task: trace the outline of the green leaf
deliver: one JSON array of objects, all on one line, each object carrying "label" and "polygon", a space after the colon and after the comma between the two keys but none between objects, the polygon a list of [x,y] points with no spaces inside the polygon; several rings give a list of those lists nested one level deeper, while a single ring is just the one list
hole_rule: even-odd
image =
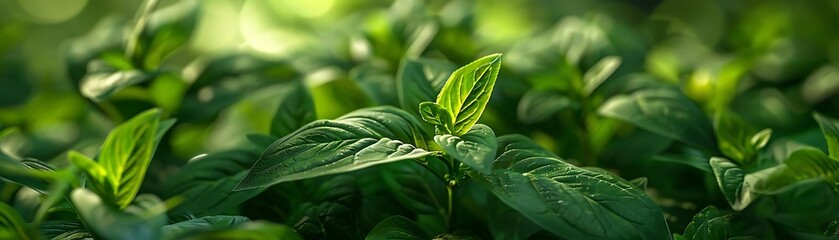
[{"label": "green leaf", "polygon": [[141,83],[153,79],[157,74],[131,69],[119,69],[104,61],[100,60],[96,60],[89,63],[87,73],[80,81],[80,91],[82,95],[94,101],[98,102],[106,99],[123,88]]},{"label": "green leaf", "polygon": [[733,113],[725,111],[721,111],[717,113],[714,123],[714,128],[717,138],[719,148],[722,153],[736,162],[748,166],[754,163],[758,150],[764,147],[768,142],[771,136],[771,129],[765,129],[759,132],[754,129],[748,124]]},{"label": "green leaf", "polygon": [[520,121],[524,123],[534,123],[544,121],[548,119],[561,111],[574,106],[574,104],[571,99],[557,92],[552,92],[532,90],[524,94],[517,107],[517,116]]},{"label": "green leaf", "polygon": [[90,182],[88,187],[99,194],[108,201],[114,201],[116,200],[114,195],[112,183],[106,169],[98,163],[84,155],[78,152],[71,150],[68,154],[68,159],[71,164],[81,169],[87,176]]},{"label": "green leaf", "polygon": [[618,56],[608,56],[595,63],[592,67],[588,69],[583,76],[584,86],[582,90],[582,95],[587,96],[591,94],[595,90],[609,77],[610,77],[621,64],[622,59]]},{"label": "green leaf", "polygon": [[766,222],[741,212],[737,212],[726,210],[720,210],[713,206],[708,206],[699,213],[695,215],[685,230],[683,235],[685,239],[694,240],[740,239],[771,239],[774,235]]},{"label": "green leaf", "polygon": [[645,130],[707,150],[714,150],[717,146],[711,125],[703,111],[679,91],[670,89],[644,89],[637,91],[630,95],[619,95],[610,99],[600,107],[598,112],[604,116],[619,119],[637,126]]},{"label": "green leaf", "polygon": [[437,133],[448,134],[454,133],[453,118],[451,112],[438,104],[433,102],[422,102],[419,106],[419,112],[421,117],[424,122],[434,125]]},{"label": "green leaf", "polygon": [[839,238],[839,219],[836,219],[832,221],[831,222],[828,227],[825,231],[824,236],[827,237],[833,237],[828,239],[832,240],[835,238]]},{"label": "green leaf", "polygon": [[839,121],[827,117],[818,113],[814,113],[813,116],[816,120],[821,128],[827,143],[829,155],[834,158],[839,159]]},{"label": "green leaf", "polygon": [[242,224],[235,228],[226,230],[204,232],[192,235],[183,239],[194,240],[198,240],[205,239],[209,240],[214,239],[226,239],[249,240],[303,240],[292,228],[282,224],[278,224],[266,221],[250,221]]},{"label": "green leaf", "polygon": [[380,164],[423,157],[433,153],[411,145],[419,131],[416,126],[420,125],[414,117],[403,111],[392,107],[375,107],[355,111],[335,120],[322,120],[313,122],[275,142],[263,153],[248,173],[235,189],[240,190],[266,186],[278,183],[352,171]]},{"label": "green leaf", "polygon": [[434,101],[437,93],[441,90],[447,79],[455,69],[456,67],[449,62],[441,60],[420,58],[421,59],[405,59],[403,60],[397,73],[397,90],[400,107],[417,117],[420,117],[418,107],[420,103],[428,101]]},{"label": "green leaf", "polygon": [[746,174],[744,170],[728,160],[723,158],[714,157],[710,159],[710,165],[719,187],[729,204],[734,210],[739,211],[743,209],[750,204],[753,199],[751,194],[743,191],[744,178]]},{"label": "green leaf", "polygon": [[473,232],[466,230],[458,230],[451,233],[443,233],[438,235],[433,238],[433,240],[480,240],[481,238]]},{"label": "green leaf", "polygon": [[493,165],[492,175],[483,175],[476,171],[470,171],[469,175],[492,192],[502,201],[545,229],[563,238],[574,239],[612,239],[616,238],[639,239],[668,239],[670,234],[662,213],[658,206],[638,188],[626,181],[605,171],[593,171],[571,165],[555,157],[522,135],[506,135],[498,138],[498,155]]},{"label": "green leaf", "polygon": [[435,177],[433,173],[416,163],[407,161],[387,165],[381,173],[385,183],[392,194],[401,205],[414,212],[421,214],[444,214],[446,211],[446,185],[439,178]]},{"label": "green leaf", "polygon": [[147,24],[140,37],[138,50],[134,55],[142,55],[142,63],[145,69],[154,69],[159,67],[162,62],[176,50],[187,42],[192,34],[198,16],[199,8],[198,1],[194,0],[178,1],[178,2],[165,8],[157,10],[150,15]]},{"label": "green leaf", "polygon": [[501,60],[501,54],[492,54],[481,58],[460,68],[453,72],[437,97],[436,103],[450,112],[453,118],[451,124],[453,127],[451,134],[459,136],[465,134],[477,122],[484,110],[492,92],[500,68]]},{"label": "green leaf", "polygon": [[232,216],[220,215],[218,216],[208,216],[175,223],[163,226],[161,230],[162,232],[163,239],[182,239],[188,235],[200,232],[205,232],[209,230],[219,230],[230,229],[250,220],[246,217],[240,216]]},{"label": "green leaf", "polygon": [[494,132],[488,126],[481,124],[476,124],[465,134],[460,137],[448,134],[435,136],[434,141],[442,147],[447,154],[460,162],[465,164],[471,168],[485,174],[490,174],[493,160],[495,156],[497,144]]},{"label": "green leaf", "polygon": [[72,192],[70,198],[78,213],[82,220],[97,237],[105,239],[159,239],[161,235],[161,229],[166,223],[165,213],[166,208],[160,200],[152,195],[144,195],[138,196],[133,205],[128,206],[123,212],[112,208],[103,202],[101,198],[94,193],[84,188],[79,188]]},{"label": "green leaf", "polygon": [[423,229],[413,220],[398,215],[389,217],[379,222],[370,232],[365,239],[368,240],[402,239],[409,240],[422,240],[429,239],[430,237],[427,232]]},{"label": "green leaf", "polygon": [[183,202],[170,210],[168,214],[172,216],[190,215],[195,216],[205,216],[225,213],[262,192],[262,189],[253,189],[245,191],[233,191],[233,189],[244,176],[258,157],[258,154],[241,150],[228,151],[212,153],[195,157],[191,161],[166,183],[162,196],[163,198],[183,197]]},{"label": "green leaf", "polygon": [[85,227],[81,221],[77,219],[73,219],[71,220],[51,220],[45,221],[40,223],[38,227],[40,232],[45,239],[49,239],[58,240],[58,239],[65,240],[91,238],[90,233],[86,231]]},{"label": "green leaf", "polygon": [[805,148],[793,152],[787,160],[781,165],[771,168],[765,169],[755,173],[747,175],[745,181],[749,190],[761,194],[776,194],[787,190],[797,183],[805,181],[815,181],[822,180],[826,181],[839,191],[839,161],[831,158],[824,154],[821,150],[810,148]]},{"label": "green leaf", "polygon": [[7,230],[11,232],[15,238],[23,240],[26,239],[31,239],[28,233],[27,227],[26,223],[20,215],[15,209],[3,202],[0,202],[0,228]]},{"label": "green leaf", "polygon": [[47,171],[39,169],[34,169],[30,166],[26,165],[23,161],[19,161],[5,154],[0,151],[0,179],[20,185],[28,187],[41,193],[46,193],[49,188],[50,183],[54,180],[55,177],[52,171]]},{"label": "green leaf", "polygon": [[275,113],[272,121],[270,133],[274,136],[281,137],[289,134],[310,122],[316,120],[314,102],[308,89],[302,82],[295,82],[290,84],[286,91],[280,94],[280,104]]},{"label": "green leaf", "polygon": [[110,185],[118,207],[124,208],[130,204],[139,190],[157,145],[155,141],[158,134],[160,115],[160,110],[152,109],[139,114],[128,121],[118,126],[111,131],[102,146],[99,157],[99,163],[107,172],[107,179]]}]

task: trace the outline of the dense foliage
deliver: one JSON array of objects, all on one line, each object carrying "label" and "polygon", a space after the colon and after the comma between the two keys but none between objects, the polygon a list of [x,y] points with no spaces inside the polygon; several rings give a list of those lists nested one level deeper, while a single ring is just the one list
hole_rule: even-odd
[{"label": "dense foliage", "polygon": [[[729,3],[706,1],[644,3],[523,1],[329,1],[327,13],[270,18],[242,25],[295,29],[270,49],[259,43],[229,51],[202,51],[195,46],[215,2],[194,0],[172,1],[145,0],[134,17],[102,17],[85,35],[62,42],[60,71],[39,73],[27,56],[21,22],[0,21],[0,217],[0,239],[672,239],[839,239],[839,33],[825,23],[839,22],[839,4],[811,0],[796,6],[781,1]],[[277,2],[249,0],[242,7],[242,18],[271,11]]]}]

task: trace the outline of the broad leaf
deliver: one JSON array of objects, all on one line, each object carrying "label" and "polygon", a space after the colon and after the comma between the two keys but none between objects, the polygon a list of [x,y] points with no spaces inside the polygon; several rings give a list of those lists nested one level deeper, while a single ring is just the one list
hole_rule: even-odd
[{"label": "broad leaf", "polygon": [[766,194],[776,194],[788,189],[797,183],[805,181],[813,181],[824,180],[831,184],[835,189],[839,190],[839,160],[833,159],[824,154],[821,150],[810,148],[805,148],[792,153],[788,159],[781,165],[775,167],[762,170],[758,172],[747,175],[745,181],[749,190],[757,193]]},{"label": "broad leaf", "polygon": [[144,195],[138,196],[134,204],[129,206],[123,211],[119,211],[102,202],[102,199],[94,193],[86,189],[80,188],[73,191],[70,198],[83,222],[94,232],[97,237],[105,239],[159,239],[161,235],[161,228],[166,222],[165,214],[166,208],[158,198],[151,195]]},{"label": "broad leaf", "polygon": [[271,126],[271,133],[273,136],[282,137],[300,128],[306,124],[316,120],[314,103],[308,88],[301,82],[294,82],[287,87],[286,91],[280,94],[280,103],[274,115]]},{"label": "broad leaf", "polygon": [[574,104],[571,99],[557,92],[551,92],[532,90],[523,95],[517,107],[517,118],[524,123],[534,123],[544,121],[548,119],[561,111],[574,106]]},{"label": "broad leaf", "polygon": [[365,238],[367,240],[382,240],[389,239],[422,240],[429,239],[430,237],[427,232],[423,229],[413,220],[398,215],[389,217],[383,220],[376,225]]},{"label": "broad leaf", "polygon": [[419,131],[417,120],[404,111],[391,107],[374,107],[355,111],[335,120],[322,120],[313,122],[273,143],[260,157],[242,181],[236,186],[236,190],[241,190],[266,186],[284,182],[352,171],[384,163],[423,157],[432,153],[411,145]]},{"label": "broad leaf", "polygon": [[477,122],[484,110],[492,92],[500,68],[501,60],[501,54],[491,54],[474,61],[454,71],[445,84],[436,99],[436,103],[449,111],[453,118],[451,124],[454,128],[450,134],[457,135],[464,135]]},{"label": "broad leaf", "polygon": [[771,230],[767,231],[765,228],[769,227],[767,223],[754,217],[742,212],[736,212],[728,210],[720,210],[713,206],[709,206],[702,210],[700,213],[696,214],[687,227],[683,235],[685,239],[694,240],[740,239],[761,239],[772,236]]},{"label": "broad leaf", "polygon": [[622,120],[637,126],[645,130],[707,150],[716,149],[716,142],[711,124],[701,109],[679,91],[668,89],[645,89],[636,91],[630,95],[620,95],[612,98],[602,105],[598,111],[601,115]]},{"label": "broad leaf", "polygon": [[743,190],[744,179],[746,174],[744,170],[739,167],[735,164],[726,159],[714,157],[710,159],[710,165],[719,187],[729,204],[733,209],[738,211],[743,209],[750,204],[753,199],[751,194],[742,192]]},{"label": "broad leaf", "polygon": [[484,175],[476,171],[470,171],[469,175],[492,192],[502,201],[545,229],[561,237],[571,239],[611,239],[615,238],[638,239],[668,239],[670,234],[662,213],[658,206],[638,188],[626,181],[605,171],[593,171],[571,165],[558,158],[552,157],[543,149],[523,136],[517,135],[509,135],[498,138],[498,155],[494,162],[492,174]]},{"label": "broad leaf", "polygon": [[200,232],[205,232],[209,230],[219,230],[230,229],[250,220],[246,217],[240,216],[232,216],[221,215],[217,216],[208,216],[175,223],[164,226],[161,228],[163,239],[182,239],[188,235]]},{"label": "broad leaf", "polygon": [[434,141],[442,147],[447,154],[460,162],[465,164],[473,169],[485,174],[490,174],[493,160],[495,156],[497,144],[494,132],[488,126],[481,124],[476,124],[465,134],[460,137],[448,134],[435,136]]},{"label": "broad leaf", "polygon": [[816,120],[821,128],[827,143],[829,155],[834,158],[839,159],[839,121],[829,118],[817,113],[814,113],[813,116]]},{"label": "broad leaf", "polygon": [[620,65],[621,63],[621,58],[618,56],[609,56],[602,59],[586,71],[583,77],[584,85],[582,92],[582,96],[588,96],[602,84],[607,78],[611,76]]},{"label": "broad leaf", "polygon": [[102,145],[99,157],[99,163],[107,172],[107,178],[113,191],[117,206],[124,208],[133,200],[143,180],[157,145],[156,141],[161,111],[154,109],[139,114],[133,118],[112,130]]},{"label": "broad leaf", "polygon": [[768,142],[771,135],[771,129],[765,129],[759,132],[753,128],[733,113],[722,111],[717,113],[714,123],[714,128],[717,138],[719,148],[722,153],[736,162],[748,166],[754,163],[757,151],[765,146]]},{"label": "broad leaf", "polygon": [[446,185],[430,171],[415,163],[406,161],[387,165],[381,173],[385,183],[392,194],[398,202],[411,211],[421,214],[440,214],[446,212]]},{"label": "broad leaf", "polygon": [[401,108],[418,117],[418,107],[420,103],[427,101],[433,101],[437,93],[441,90],[447,79],[456,68],[453,64],[440,60],[419,58],[421,59],[405,59],[403,60],[397,73],[397,90],[399,101]]},{"label": "broad leaf", "polygon": [[258,154],[240,150],[212,153],[194,158],[171,179],[166,184],[165,190],[161,197],[170,198],[179,196],[183,197],[184,202],[176,206],[167,213],[174,217],[183,215],[204,216],[225,213],[262,192],[262,189],[253,189],[245,191],[233,191],[234,186],[242,179],[258,157]]}]

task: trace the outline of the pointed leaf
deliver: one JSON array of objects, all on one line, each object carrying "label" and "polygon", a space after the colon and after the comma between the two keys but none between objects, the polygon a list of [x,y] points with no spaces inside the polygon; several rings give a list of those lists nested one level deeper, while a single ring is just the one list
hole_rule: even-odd
[{"label": "pointed leaf", "polygon": [[518,135],[509,135],[498,138],[498,155],[493,165],[492,175],[483,175],[476,171],[470,171],[469,175],[492,192],[502,201],[545,229],[563,238],[572,239],[668,239],[670,235],[663,214],[657,205],[638,188],[626,181],[605,171],[592,171],[574,166],[550,155],[543,149],[525,137]]},{"label": "pointed leaf", "polygon": [[453,72],[437,97],[435,102],[450,112],[454,121],[450,123],[454,127],[452,135],[463,135],[476,123],[482,114],[488,102],[494,86],[500,68],[501,60],[501,54],[492,54],[481,58],[460,68]]},{"label": "pointed leaf", "polygon": [[745,175],[745,171],[727,159],[714,157],[710,159],[710,165],[719,187],[729,204],[733,209],[738,211],[743,209],[750,204],[752,200],[751,193],[742,193]]},{"label": "pointed leaf", "polygon": [[295,82],[290,84],[286,91],[280,95],[280,104],[274,115],[270,131],[273,136],[282,137],[300,128],[310,122],[316,120],[314,102],[308,88],[301,82]]},{"label": "pointed leaf", "polygon": [[139,114],[128,121],[118,126],[111,131],[102,146],[99,157],[99,163],[107,172],[107,177],[111,185],[117,206],[123,208],[132,202],[143,180],[157,145],[155,141],[157,136],[160,117],[160,110],[154,109]]},{"label": "pointed leaf", "polygon": [[383,220],[376,225],[364,239],[368,240],[403,239],[408,240],[412,239],[417,240],[423,240],[431,238],[426,231],[414,221],[401,216],[392,216]]},{"label": "pointed leaf", "polygon": [[391,107],[374,107],[355,111],[335,120],[324,120],[313,122],[294,132],[278,140],[267,149],[236,188],[240,190],[261,187],[283,182],[352,171],[380,164],[426,156],[432,153],[408,144],[414,141],[418,124],[417,120],[404,111]]},{"label": "pointed leaf", "polygon": [[471,168],[485,174],[490,174],[493,160],[495,156],[497,144],[494,132],[488,126],[481,124],[476,124],[465,134],[460,137],[448,134],[442,135],[438,135],[434,137],[435,142],[441,146],[447,154],[460,162],[465,164]]},{"label": "pointed leaf", "polygon": [[610,77],[621,64],[622,59],[618,56],[609,56],[603,58],[586,71],[583,77],[584,85],[582,92],[583,95],[586,96],[590,95],[595,90],[609,77]]},{"label": "pointed leaf", "polygon": [[158,198],[151,195],[142,195],[138,197],[134,204],[121,211],[114,209],[102,202],[102,199],[94,193],[84,188],[80,188],[73,191],[70,198],[83,222],[100,238],[107,239],[160,239],[160,228],[166,223],[165,213],[166,208]]},{"label": "pointed leaf", "polygon": [[816,120],[821,128],[827,143],[829,155],[834,158],[839,159],[839,121],[827,117],[818,113],[814,113],[813,116]]},{"label": "pointed leaf", "polygon": [[702,110],[678,90],[664,89],[646,89],[637,91],[630,95],[621,95],[613,97],[601,106],[598,111],[601,115],[622,120],[645,130],[707,150],[716,149],[716,142],[710,122]]}]

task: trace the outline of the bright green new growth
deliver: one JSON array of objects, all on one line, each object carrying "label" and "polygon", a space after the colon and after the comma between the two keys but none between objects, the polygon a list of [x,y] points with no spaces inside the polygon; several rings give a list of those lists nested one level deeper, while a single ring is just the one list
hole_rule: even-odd
[{"label": "bright green new growth", "polygon": [[[469,131],[478,120],[483,112],[493,90],[500,67],[501,59],[501,54],[496,53],[485,56],[454,71],[443,87],[436,100],[436,105],[426,101],[420,105],[420,114],[425,121],[435,125],[440,133],[460,136]],[[442,113],[446,111],[448,115]]]}]

